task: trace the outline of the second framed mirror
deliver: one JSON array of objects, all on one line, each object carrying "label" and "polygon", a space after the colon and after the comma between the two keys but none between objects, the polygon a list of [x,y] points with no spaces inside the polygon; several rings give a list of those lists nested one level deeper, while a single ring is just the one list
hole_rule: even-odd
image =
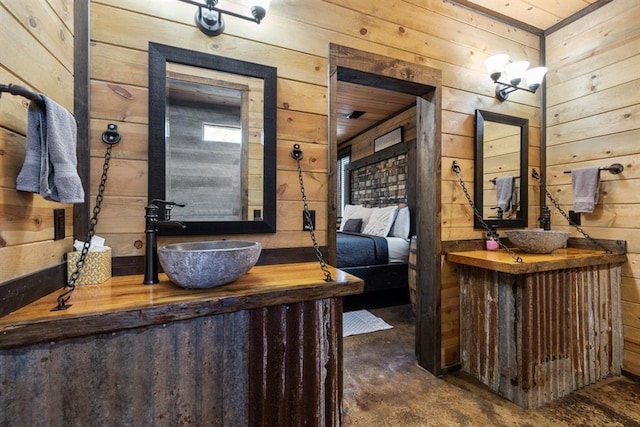
[{"label": "second framed mirror", "polygon": [[[527,227],[528,221],[528,120],[483,110],[475,110],[475,159],[474,196],[475,204],[484,221],[489,225],[502,228]],[[474,228],[483,228],[478,218],[474,218]]]}]

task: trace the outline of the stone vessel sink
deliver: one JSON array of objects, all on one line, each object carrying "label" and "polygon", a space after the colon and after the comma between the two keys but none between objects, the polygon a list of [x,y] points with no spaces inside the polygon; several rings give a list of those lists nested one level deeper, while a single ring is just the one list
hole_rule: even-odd
[{"label": "stone vessel sink", "polygon": [[191,289],[212,288],[233,282],[252,268],[258,260],[262,247],[259,242],[222,240],[220,241],[208,241],[171,244],[158,248],[158,259],[164,271],[173,282],[182,287]]},{"label": "stone vessel sink", "polygon": [[506,231],[507,238],[516,246],[523,251],[528,253],[545,254],[550,253],[554,250],[561,248],[565,248],[570,234],[569,232],[559,231],[546,231],[542,229],[529,229],[527,230],[516,230]]}]

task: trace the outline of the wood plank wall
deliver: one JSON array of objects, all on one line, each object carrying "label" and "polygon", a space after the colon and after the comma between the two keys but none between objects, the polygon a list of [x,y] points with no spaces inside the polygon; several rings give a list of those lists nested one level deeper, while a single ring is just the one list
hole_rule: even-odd
[{"label": "wood plank wall", "polygon": [[[470,188],[473,174],[473,109],[481,108],[530,119],[530,167],[539,164],[539,95],[514,94],[502,105],[492,97],[493,86],[486,76],[481,62],[490,55],[504,51],[537,64],[539,37],[446,2],[403,1],[401,7],[387,3],[367,4],[353,0],[307,0],[275,4],[260,27],[229,18],[225,35],[208,39],[192,26],[193,9],[174,0],[143,1],[92,1],[92,78],[91,135],[92,201],[105,150],[99,136],[109,122],[117,122],[124,139],[114,150],[107,195],[97,230],[106,237],[116,256],[142,255],[143,207],[146,201],[147,115],[147,42],[154,41],[278,66],[278,189],[278,234],[257,236],[267,248],[306,246],[308,237],[296,227],[300,209],[294,164],[287,162],[292,143],[300,143],[305,153],[305,178],[314,192],[309,206],[317,212],[321,245],[326,228],[326,148],[327,44],[333,42],[443,69],[443,171],[448,171],[452,160],[457,158]],[[638,60],[638,7],[633,0],[617,0],[546,38],[547,64],[552,69],[547,78],[549,139],[547,179],[565,207],[570,206],[568,176],[561,173],[566,168],[620,161],[627,168],[622,176],[603,175],[602,203],[592,215],[583,215],[584,225],[595,237],[628,240],[630,262],[623,269],[623,310],[625,322],[625,369],[640,376],[639,272],[635,268],[640,250],[634,246],[636,195],[634,166],[640,129],[637,124]],[[59,264],[71,245],[72,207],[63,206],[15,191],[15,180],[24,159],[27,103],[23,99],[4,94],[0,103],[0,284]],[[71,110],[73,105],[73,2],[69,0],[7,0],[0,4],[0,34],[5,46],[0,67],[0,82],[25,85],[44,93]],[[453,174],[443,173],[443,239],[448,240],[479,238],[481,233],[473,230],[470,212]],[[442,288],[444,365],[457,363],[458,284],[455,266],[444,263]],[[53,208],[65,208],[67,239],[53,242]],[[530,218],[536,218],[538,194],[532,182]]]},{"label": "wood plank wall", "polygon": [[[73,237],[73,206],[47,201],[38,195],[15,191],[16,179],[25,159],[28,99],[4,93],[0,99],[0,287],[17,278],[61,264],[65,253],[71,249]],[[0,83],[26,86],[46,95],[73,113],[73,67],[74,54],[73,49],[74,29],[72,0],[36,0],[27,2],[20,0],[7,0],[0,3],[0,39],[3,45],[0,56]],[[65,209],[65,238],[54,241],[53,209]]]},{"label": "wood plank wall", "polygon": [[[98,135],[110,120],[118,123],[124,140],[113,151],[113,161],[97,234],[105,237],[115,256],[143,255],[143,208],[146,200],[147,160],[147,46],[150,41],[271,65],[278,68],[278,118],[277,233],[270,235],[234,236],[259,240],[265,248],[308,247],[310,243],[308,235],[302,231],[300,194],[295,164],[288,155],[294,143],[299,143],[305,154],[303,167],[310,208],[316,210],[319,244],[327,245],[328,182],[327,177],[327,121],[328,44],[334,43],[426,65],[443,70],[443,223],[444,240],[479,238],[482,233],[473,229],[472,216],[453,174],[449,172],[452,160],[457,158],[472,189],[474,109],[486,109],[530,119],[531,165],[537,166],[539,142],[539,95],[514,93],[506,104],[494,99],[494,86],[486,74],[483,63],[489,55],[507,51],[516,58],[538,63],[540,39],[538,35],[525,32],[447,2],[434,2],[427,5],[417,0],[371,3],[353,0],[303,0],[273,3],[266,18],[259,26],[232,18],[226,19],[226,32],[215,38],[204,36],[193,24],[194,7],[172,0],[142,2],[131,0],[94,0],[91,4],[91,50],[92,96],[91,115],[92,139],[92,183],[97,183],[103,151]],[[443,285],[443,326],[446,330],[443,363],[447,365],[458,363],[458,288],[455,270],[447,267]],[[162,238],[161,243],[182,238]],[[230,6],[238,2],[227,0]]]},{"label": "wood plank wall", "polygon": [[[335,43],[443,70],[442,141],[442,234],[444,240],[473,239],[482,235],[473,229],[472,216],[449,165],[457,158],[470,189],[473,181],[473,110],[485,109],[530,119],[530,166],[538,165],[540,96],[515,92],[505,104],[494,99],[494,86],[486,74],[483,63],[488,56],[502,52],[538,64],[540,37],[451,3],[416,0],[371,3],[354,0],[299,0],[273,3],[266,19],[259,25],[228,17],[225,33],[213,39],[202,34],[193,24],[194,7],[175,0],[138,1],[134,0],[92,0],[91,5],[91,119],[91,200],[94,200],[105,149],[100,137],[109,122],[117,123],[123,140],[114,148],[97,234],[105,237],[115,257],[143,256],[144,207],[147,194],[147,48],[150,41],[271,65],[278,68],[278,111],[277,234],[233,237],[260,240],[265,248],[310,247],[309,236],[302,231],[301,204],[295,163],[289,157],[292,144],[299,143],[306,154],[302,165],[311,209],[316,210],[319,243],[326,246],[328,198],[327,161],[327,118],[328,44]],[[32,85],[70,108],[72,104],[71,45],[73,26],[68,22],[70,1],[58,0],[28,2],[9,0],[2,4],[1,38],[9,41],[9,55],[2,58],[1,79]],[[34,208],[42,208],[44,202],[25,201],[12,188],[24,150],[25,106],[5,96],[0,102],[0,119],[3,146],[11,146],[2,159],[0,208],[4,224],[11,224],[11,234],[2,227],[2,280],[33,272],[59,261],[70,245],[70,241],[54,242],[40,224],[52,224],[48,219],[33,221]],[[444,263],[442,287],[444,366],[458,363],[458,281],[454,267]],[[30,27],[29,14],[46,22],[63,23],[64,43],[48,39],[61,33],[60,29],[38,31]],[[8,222],[7,212],[16,206],[25,214],[16,221]],[[4,259],[22,260],[9,267]],[[227,0],[230,8],[240,1]],[[162,238],[161,243],[179,238]]]},{"label": "wood plank wall", "polygon": [[[279,67],[278,158],[277,234],[218,236],[260,240],[265,248],[307,247],[311,245],[308,234],[302,231],[302,205],[295,163],[288,153],[294,143],[299,143],[306,154],[302,164],[310,209],[315,210],[318,231],[327,230],[327,176],[326,149],[327,145],[326,94],[326,57],[321,59],[307,54],[254,42],[243,37],[261,38],[266,27],[243,22],[231,17],[226,19],[227,29],[223,35],[213,38],[205,36],[193,24],[194,7],[175,1],[142,2],[128,1],[93,1],[92,6],[92,38],[94,42],[91,49],[92,71],[92,121],[100,128],[107,121],[121,121],[122,143],[113,150],[113,167],[119,169],[114,175],[115,183],[107,186],[102,219],[98,227],[98,234],[104,235],[117,256],[143,255],[144,207],[146,203],[147,163],[147,45],[151,41]],[[100,163],[103,149],[98,141],[92,151],[95,163]],[[326,245],[326,232],[318,234],[320,245]],[[165,237],[159,243],[187,239]],[[131,95],[126,98],[119,96],[123,89]],[[126,189],[121,186],[120,182],[130,182]],[[92,173],[92,179],[97,181],[98,175]]]},{"label": "wood plank wall", "polygon": [[[623,322],[625,339],[623,369],[640,376],[640,231],[637,213],[640,206],[640,175],[637,166],[640,156],[640,97],[640,25],[640,4],[634,0],[615,0],[596,11],[546,37],[547,65],[550,70],[547,76],[547,179],[551,193],[557,198],[565,210],[572,209],[571,175],[562,172],[581,167],[608,166],[613,163],[621,163],[626,168],[620,176],[601,171],[600,199],[592,214],[581,214],[582,226],[589,235],[596,238],[627,240],[628,262],[623,266],[622,275]],[[553,228],[571,231],[559,214],[553,211]],[[572,236],[581,236],[572,230]]]}]

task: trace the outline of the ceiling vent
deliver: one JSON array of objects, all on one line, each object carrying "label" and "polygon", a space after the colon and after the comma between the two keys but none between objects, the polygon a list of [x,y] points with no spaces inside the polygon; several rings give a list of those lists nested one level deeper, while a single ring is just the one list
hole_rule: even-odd
[{"label": "ceiling vent", "polygon": [[355,110],[346,115],[346,118],[351,119],[356,119],[360,117],[366,113],[363,111]]}]

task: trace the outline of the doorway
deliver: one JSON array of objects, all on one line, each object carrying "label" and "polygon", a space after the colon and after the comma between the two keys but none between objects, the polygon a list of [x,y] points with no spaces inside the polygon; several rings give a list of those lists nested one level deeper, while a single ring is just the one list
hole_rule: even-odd
[{"label": "doorway", "polygon": [[[441,198],[441,140],[440,136],[441,98],[441,70],[330,43],[329,66],[329,158],[328,166],[329,194],[329,224],[337,224],[337,140],[338,118],[337,114],[338,82],[344,81],[416,95],[416,121],[417,125],[415,183],[416,190],[415,207],[418,246],[416,252],[416,300],[417,304],[415,351],[418,364],[437,376],[441,370],[441,318],[440,314],[441,240],[440,212]],[[329,262],[335,265],[336,257],[336,229],[330,226],[328,232]]]}]

